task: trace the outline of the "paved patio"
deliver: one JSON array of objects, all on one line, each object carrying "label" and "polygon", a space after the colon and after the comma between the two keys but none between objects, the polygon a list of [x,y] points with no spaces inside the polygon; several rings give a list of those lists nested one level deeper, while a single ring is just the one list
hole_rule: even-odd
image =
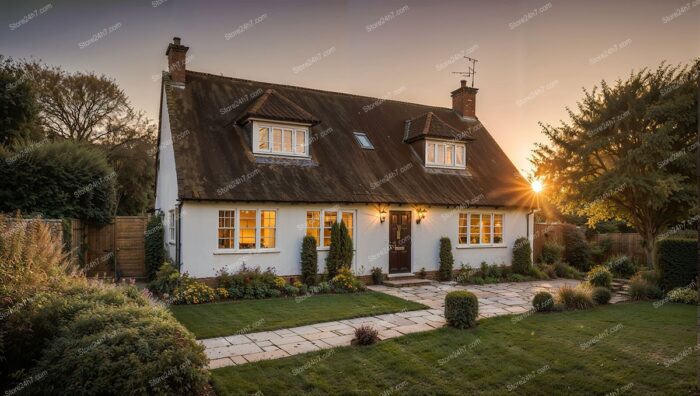
[{"label": "paved patio", "polygon": [[336,321],[279,330],[237,335],[207,339],[199,341],[205,346],[205,352],[209,358],[211,369],[257,361],[275,359],[307,352],[349,345],[354,337],[355,328],[367,324],[379,330],[379,338],[383,340],[413,333],[432,330],[444,326],[445,322],[443,307],[445,294],[455,290],[468,290],[476,294],[479,299],[479,318],[502,315],[522,313],[531,309],[531,302],[533,295],[542,290],[552,292],[565,284],[578,285],[578,280],[559,280],[463,286],[445,283],[434,283],[428,286],[397,288],[382,286],[369,286],[370,289],[427,305],[430,309]]}]

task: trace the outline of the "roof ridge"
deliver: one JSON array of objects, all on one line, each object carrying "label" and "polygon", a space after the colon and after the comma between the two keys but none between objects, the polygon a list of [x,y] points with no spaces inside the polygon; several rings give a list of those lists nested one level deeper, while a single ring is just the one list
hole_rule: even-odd
[{"label": "roof ridge", "polygon": [[204,76],[208,76],[243,82],[248,82],[264,84],[308,91],[346,96],[359,98],[363,98],[375,100],[380,100],[384,102],[391,102],[403,104],[407,104],[435,109],[436,108],[446,110],[452,110],[451,108],[439,106],[423,104],[412,102],[402,101],[377,97],[334,91],[324,90],[313,88],[276,83],[254,80],[238,78],[191,70],[186,70],[186,72]]}]

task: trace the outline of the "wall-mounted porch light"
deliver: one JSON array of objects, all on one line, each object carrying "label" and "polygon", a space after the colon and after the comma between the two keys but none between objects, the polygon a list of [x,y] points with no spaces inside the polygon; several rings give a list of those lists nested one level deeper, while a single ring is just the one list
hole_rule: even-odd
[{"label": "wall-mounted porch light", "polygon": [[386,211],[383,209],[382,208],[379,212],[379,215],[380,223],[384,223],[386,219]]},{"label": "wall-mounted porch light", "polygon": [[420,208],[416,210],[417,212],[416,224],[420,224],[421,222],[425,217],[427,210],[423,208]]}]

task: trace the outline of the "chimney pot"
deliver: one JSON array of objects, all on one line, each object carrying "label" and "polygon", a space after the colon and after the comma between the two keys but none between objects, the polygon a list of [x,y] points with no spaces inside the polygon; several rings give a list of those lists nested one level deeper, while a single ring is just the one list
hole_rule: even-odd
[{"label": "chimney pot", "polygon": [[189,47],[181,45],[181,41],[180,37],[173,37],[173,42],[169,44],[166,53],[168,60],[168,69],[171,81],[182,84],[186,83],[186,55]]},{"label": "chimney pot", "polygon": [[461,83],[461,87],[466,87],[466,85],[467,81],[465,80],[461,80],[460,83]]}]

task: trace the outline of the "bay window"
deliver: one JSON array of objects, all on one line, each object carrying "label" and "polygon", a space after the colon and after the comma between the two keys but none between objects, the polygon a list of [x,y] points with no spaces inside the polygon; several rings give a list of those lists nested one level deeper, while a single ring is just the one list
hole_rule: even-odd
[{"label": "bay window", "polygon": [[461,245],[495,245],[502,244],[504,240],[503,236],[504,216],[502,213],[478,213],[473,212],[469,213],[460,213],[458,223],[458,243]]}]

